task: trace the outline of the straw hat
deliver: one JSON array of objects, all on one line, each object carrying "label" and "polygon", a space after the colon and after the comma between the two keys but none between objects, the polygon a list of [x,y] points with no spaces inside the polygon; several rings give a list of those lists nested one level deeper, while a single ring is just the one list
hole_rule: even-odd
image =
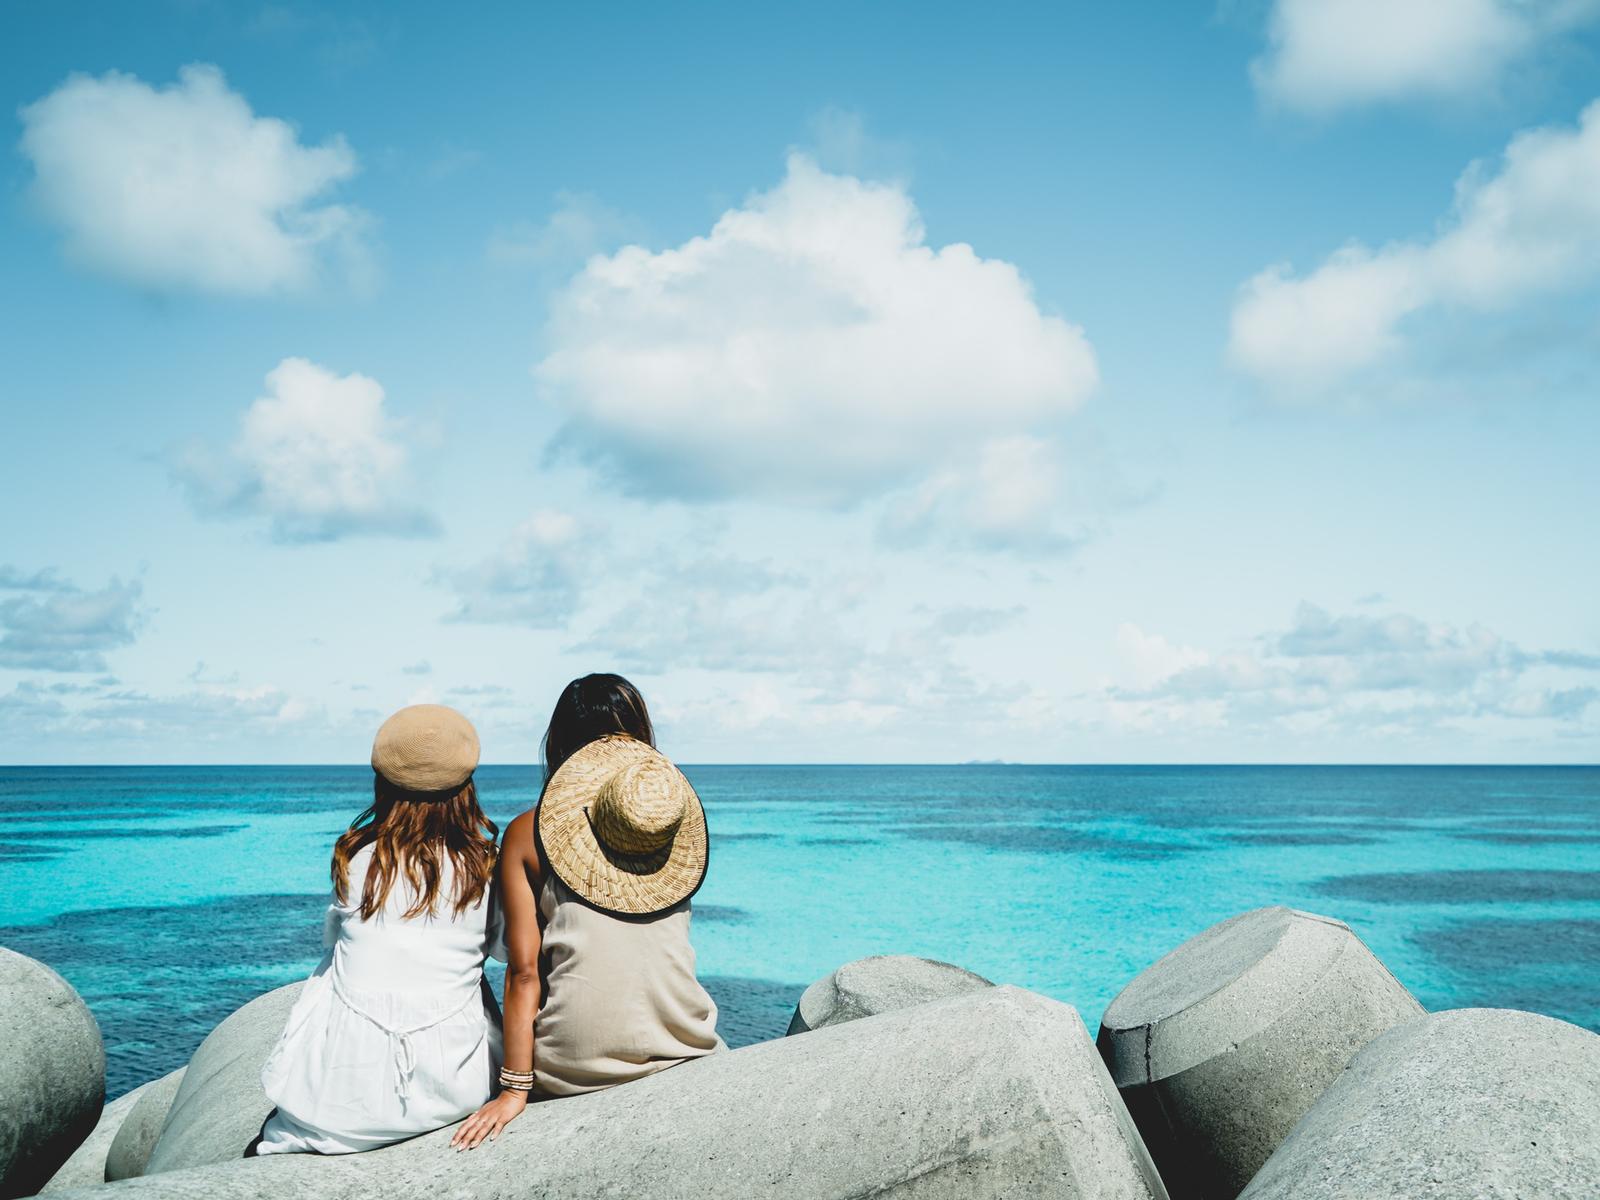
[{"label": "straw hat", "polygon": [[406,707],[391,715],[381,726],[374,741],[371,758],[372,768],[395,786],[409,791],[435,792],[461,788],[472,775],[479,761],[480,743],[474,727],[461,713],[445,705],[423,704]]},{"label": "straw hat", "polygon": [[687,779],[667,758],[645,743],[617,733],[586,744],[563,763],[549,780],[539,806],[538,832],[548,862],[562,883],[593,906],[617,913],[643,915],[662,911],[692,896],[703,880],[709,856],[704,809]]}]

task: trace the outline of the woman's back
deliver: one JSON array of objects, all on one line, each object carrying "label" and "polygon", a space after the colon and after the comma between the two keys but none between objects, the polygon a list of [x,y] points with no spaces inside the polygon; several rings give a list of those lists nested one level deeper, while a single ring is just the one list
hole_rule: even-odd
[{"label": "woman's back", "polygon": [[718,1048],[715,1004],[695,977],[695,955],[689,938],[691,911],[688,899],[649,917],[621,917],[581,902],[552,872],[545,876],[539,897],[546,976],[545,999],[535,1022],[534,1067],[538,1089],[546,1095],[573,1095],[636,1079]]},{"label": "woman's back", "polygon": [[382,725],[373,746],[374,802],[335,843],[332,862],[334,893],[324,922],[325,957],[308,979],[262,1072],[263,1091],[276,1106],[255,1146],[258,1154],[306,1151],[334,1154],[372,1149],[449,1124],[468,1114],[489,1094],[501,1047],[498,1013],[481,977],[486,954],[503,953],[491,890],[497,829],[480,810],[472,777],[478,761],[478,736],[464,716],[440,705],[403,708]]},{"label": "woman's back", "polygon": [[642,696],[619,675],[592,674],[573,681],[562,692],[543,741],[547,775],[537,808],[511,821],[498,858],[498,878],[506,919],[505,1065],[500,1074],[501,1092],[460,1126],[451,1144],[475,1148],[521,1115],[533,1090],[548,1096],[571,1096],[629,1082],[722,1048],[715,1032],[716,1006],[695,977],[695,956],[689,940],[691,898],[704,880],[709,850],[704,809],[685,775],[654,747],[653,729]]},{"label": "woman's back", "polygon": [[379,990],[443,997],[478,988],[485,953],[498,957],[499,931],[488,889],[474,902],[457,915],[449,898],[455,894],[454,868],[447,856],[440,864],[440,900],[433,913],[406,916],[417,897],[403,876],[396,880],[379,912],[369,919],[360,915],[360,901],[373,854],[370,844],[355,853],[349,865],[348,902],[332,904],[330,912],[334,971],[346,984],[364,991]]}]

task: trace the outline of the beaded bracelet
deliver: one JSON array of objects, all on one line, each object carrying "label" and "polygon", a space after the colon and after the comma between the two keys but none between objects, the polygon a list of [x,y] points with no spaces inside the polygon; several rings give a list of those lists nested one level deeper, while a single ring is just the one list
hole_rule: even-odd
[{"label": "beaded bracelet", "polygon": [[530,1092],[534,1082],[534,1072],[516,1072],[502,1069],[499,1078],[499,1083],[503,1090],[519,1092]]}]

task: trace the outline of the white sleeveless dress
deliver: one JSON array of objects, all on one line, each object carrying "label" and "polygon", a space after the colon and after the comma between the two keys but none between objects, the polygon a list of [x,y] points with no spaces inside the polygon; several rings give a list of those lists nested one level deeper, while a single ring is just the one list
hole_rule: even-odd
[{"label": "white sleeveless dress", "polygon": [[696,977],[696,960],[689,936],[691,909],[688,899],[652,917],[624,918],[586,905],[548,871],[539,898],[543,922],[541,955],[546,966],[545,997],[535,1021],[534,1071],[536,1092],[545,1097],[577,1095],[628,1082],[724,1048],[716,1033],[717,1007]]},{"label": "white sleeveless dress", "polygon": [[397,879],[382,911],[369,921],[361,918],[358,907],[371,854],[370,846],[355,854],[349,869],[348,904],[330,903],[323,932],[327,953],[306,984],[262,1073],[263,1090],[277,1108],[264,1127],[257,1154],[303,1151],[337,1154],[369,1150],[448,1125],[469,1115],[491,1097],[502,1056],[499,1016],[481,989],[485,956],[505,958],[498,907],[489,893],[458,916],[453,913],[451,867],[445,860],[435,916],[403,917],[414,896],[403,877]]}]

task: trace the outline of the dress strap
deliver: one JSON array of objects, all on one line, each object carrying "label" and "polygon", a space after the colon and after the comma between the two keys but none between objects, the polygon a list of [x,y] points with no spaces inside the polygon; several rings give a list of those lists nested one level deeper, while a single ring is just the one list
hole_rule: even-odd
[{"label": "dress strap", "polygon": [[410,1081],[415,1068],[415,1053],[412,1037],[462,1012],[472,1002],[480,998],[480,989],[476,987],[467,992],[461,1003],[426,1022],[404,1029],[396,1029],[382,1022],[350,997],[336,972],[331,972],[332,994],[352,1012],[370,1023],[386,1035],[389,1041],[396,1077],[396,1093],[403,1102],[409,1097]]}]

